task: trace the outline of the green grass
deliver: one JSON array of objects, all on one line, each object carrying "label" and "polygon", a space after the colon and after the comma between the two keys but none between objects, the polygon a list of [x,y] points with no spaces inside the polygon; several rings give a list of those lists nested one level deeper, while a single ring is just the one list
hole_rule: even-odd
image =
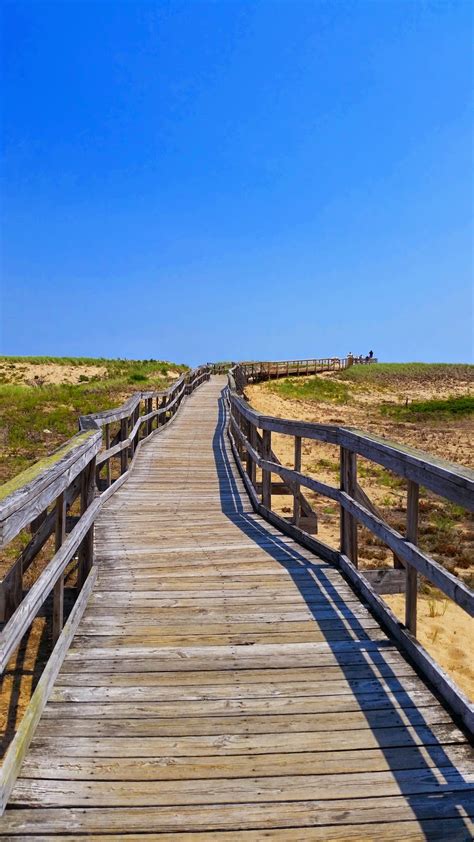
[{"label": "green grass", "polygon": [[[18,357],[0,356],[0,383],[8,383],[15,379],[21,379],[21,366],[32,365],[52,365],[72,367],[92,366],[105,368],[106,372],[105,378],[109,380],[113,379],[125,381],[134,375],[139,375],[144,378],[152,381],[165,376],[168,370],[175,370],[179,372],[186,369],[186,365],[177,365],[169,362],[152,359],[142,360],[113,359],[78,357],[48,357],[44,356],[32,357]],[[103,380],[103,375],[91,376],[82,374],[83,383],[86,376],[88,381]]]},{"label": "green grass", "polygon": [[302,380],[301,378],[288,378],[281,380],[267,382],[267,388],[284,399],[290,399],[320,401],[341,404],[348,403],[350,395],[348,387],[344,384],[332,379],[327,379],[316,376]]},{"label": "green grass", "polygon": [[[1,374],[0,379],[0,442],[5,456],[2,462],[0,482],[4,482],[53,450],[78,431],[78,419],[80,415],[85,415],[118,406],[131,394],[141,388],[159,389],[166,388],[171,381],[167,374],[168,370],[180,374],[187,367],[162,361],[100,360],[85,358],[36,358],[0,357]],[[103,366],[107,373],[97,378],[80,374],[80,382],[76,384],[65,383],[37,385],[27,385],[16,382],[7,382],[10,360],[44,365],[50,362],[66,366],[97,365]]]},{"label": "green grass", "polygon": [[414,401],[405,406],[400,406],[389,404],[382,405],[381,410],[382,414],[406,420],[413,420],[424,417],[429,418],[454,416],[455,417],[465,416],[474,413],[474,396],[464,395],[465,396],[450,397],[446,399],[433,399],[421,401]]},{"label": "green grass", "polygon": [[338,379],[361,384],[365,383],[383,386],[388,386],[405,381],[417,381],[423,383],[439,382],[447,379],[474,382],[474,365],[466,364],[422,363],[375,363],[368,365],[355,365],[337,374]]}]

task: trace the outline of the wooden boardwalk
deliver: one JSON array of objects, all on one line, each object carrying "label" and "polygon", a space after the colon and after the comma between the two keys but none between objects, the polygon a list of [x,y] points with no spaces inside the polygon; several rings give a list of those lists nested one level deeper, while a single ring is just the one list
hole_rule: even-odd
[{"label": "wooden boardwalk", "polygon": [[192,395],[169,426],[143,446],[129,479],[104,506],[96,527],[98,580],[49,700],[0,825],[0,834],[15,839],[177,840],[359,840],[472,839],[473,796],[471,750],[463,734],[337,571],[253,513],[224,436],[224,405],[220,395],[226,378],[214,377]]}]

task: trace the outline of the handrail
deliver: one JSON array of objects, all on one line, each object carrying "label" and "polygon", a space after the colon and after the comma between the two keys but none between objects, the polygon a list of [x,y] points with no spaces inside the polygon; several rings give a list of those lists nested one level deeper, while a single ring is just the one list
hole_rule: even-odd
[{"label": "handrail", "polygon": [[[474,617],[474,591],[418,547],[418,502],[420,485],[449,500],[474,512],[474,470],[447,462],[423,452],[350,427],[312,423],[269,416],[255,411],[244,398],[246,383],[269,378],[292,369],[294,361],[277,363],[238,363],[228,371],[227,399],[229,407],[228,433],[236,460],[255,509],[266,518],[340,568],[370,603],[374,611],[406,649],[471,731],[474,730],[474,710],[467,699],[416,640],[418,575],[422,575],[470,615]],[[406,602],[405,627],[398,621],[370,584],[370,575],[358,570],[357,524],[362,524],[390,548],[404,573]],[[361,491],[357,479],[357,455],[382,465],[407,481],[407,525],[404,536],[389,525]],[[300,508],[297,496],[302,486],[336,502],[340,508],[341,541],[338,549],[329,547],[306,533],[300,522]],[[340,447],[340,484],[333,487],[301,471],[301,443],[304,438],[331,443]],[[290,523],[272,509],[272,473],[283,479],[294,499],[293,516]],[[271,433],[293,436],[295,444],[295,468],[286,468],[272,459]],[[257,489],[256,468],[262,471],[261,492]],[[322,363],[329,364],[328,360],[313,360],[313,368]],[[306,367],[300,366],[300,374],[306,374]]]}]

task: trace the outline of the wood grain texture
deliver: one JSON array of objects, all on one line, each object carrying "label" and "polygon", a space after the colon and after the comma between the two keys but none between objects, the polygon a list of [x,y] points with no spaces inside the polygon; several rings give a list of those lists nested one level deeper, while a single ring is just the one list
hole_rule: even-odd
[{"label": "wood grain texture", "polygon": [[[98,579],[55,682],[0,826],[0,834],[7,838],[47,840],[52,838],[233,840],[290,839],[442,839],[469,839],[472,811],[472,752],[464,735],[335,568],[255,512],[234,463],[225,428],[224,376],[215,376],[191,394],[167,426],[138,443],[130,470],[104,493],[96,522],[95,554]],[[252,485],[252,471],[245,461],[245,479]]]}]

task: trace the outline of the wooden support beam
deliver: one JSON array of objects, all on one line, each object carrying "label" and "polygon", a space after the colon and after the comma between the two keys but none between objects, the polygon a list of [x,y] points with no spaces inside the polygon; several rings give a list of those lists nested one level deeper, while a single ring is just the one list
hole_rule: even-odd
[{"label": "wooden support beam", "polygon": [[13,566],[3,578],[2,583],[0,605],[0,621],[7,621],[14,613],[22,601],[23,591],[23,566],[20,559],[19,562],[14,564]]},{"label": "wooden support beam", "polygon": [[[86,534],[79,548],[79,558],[77,580],[77,589],[81,589],[93,565],[93,550],[94,526],[92,525]],[[83,471],[81,479],[81,516],[85,513],[93,501],[94,495],[95,464],[95,458],[93,458]]]},{"label": "wooden support beam", "polygon": [[[262,503],[267,509],[271,510],[271,471],[262,468]],[[268,461],[271,459],[271,431],[267,430],[263,430],[262,435],[262,458]]]},{"label": "wooden support beam", "polygon": [[[105,487],[108,488],[111,483],[111,463],[109,458],[106,463],[105,482]],[[110,428],[110,424],[105,424],[105,449],[108,450],[111,446]]]},{"label": "wooden support beam", "polygon": [[[58,639],[62,631],[64,620],[64,575],[61,575],[55,585],[53,591],[53,606],[52,629],[52,635],[54,644]],[[66,501],[66,495],[63,491],[57,498],[55,510],[55,551],[57,552],[65,540],[66,534],[66,514],[67,510]]]},{"label": "wooden support beam", "polygon": [[[254,463],[251,454],[246,450],[246,468],[247,474],[252,482],[253,467]],[[244,431],[249,441],[251,440],[251,433],[252,427],[251,422],[243,418],[245,430]]]},{"label": "wooden support beam", "polygon": [[[341,553],[345,555],[351,560],[356,568],[358,565],[358,557],[357,524],[355,517],[341,506],[340,511],[341,543]],[[349,496],[355,499],[357,492],[357,454],[343,447],[341,447],[340,454],[340,480],[341,490],[346,492]]]},{"label": "wooden support beam", "polygon": [[[127,471],[128,463],[128,452],[126,447],[121,452],[121,472],[122,474]],[[128,418],[122,418],[120,424],[121,422],[121,442],[125,441],[128,436]]]},{"label": "wooden support beam", "polygon": [[[300,520],[301,509],[300,494],[300,487],[299,483],[295,483],[294,485],[293,516],[293,523],[298,527]],[[301,473],[301,464],[302,440],[300,436],[294,436],[294,470]]]},{"label": "wooden support beam", "polygon": [[[152,413],[153,409],[153,398],[146,398],[146,414]],[[152,424],[153,420],[151,417],[146,423],[146,435],[150,435],[152,431]]]},{"label": "wooden support beam", "polygon": [[[407,563],[406,568],[405,614],[405,625],[412,634],[416,637],[417,625],[417,602],[418,576],[416,568]],[[417,544],[418,534],[419,492],[419,485],[409,479],[407,490],[407,517],[406,536],[408,541],[413,544]]]},{"label": "wooden support beam", "polygon": [[[257,432],[256,428],[252,422],[249,422],[249,440],[251,445],[254,450],[258,450],[257,436]],[[249,477],[253,487],[256,488],[256,462],[251,458]]]}]

